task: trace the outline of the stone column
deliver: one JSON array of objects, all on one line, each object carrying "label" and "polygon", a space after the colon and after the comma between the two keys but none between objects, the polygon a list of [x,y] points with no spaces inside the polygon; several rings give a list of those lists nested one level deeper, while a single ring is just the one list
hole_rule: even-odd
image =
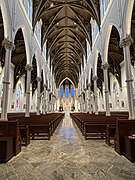
[{"label": "stone column", "polygon": [[88,87],[88,93],[89,105],[89,114],[92,114],[91,105],[91,84],[89,84]]},{"label": "stone column", "polygon": [[44,107],[43,114],[46,114],[46,85],[44,83],[44,91],[43,104]]},{"label": "stone column", "polygon": [[123,47],[124,59],[125,66],[126,70],[126,74],[127,92],[128,101],[129,111],[129,119],[135,119],[135,109],[133,95],[133,86],[132,82],[133,82],[131,71],[131,67],[130,52],[130,46],[132,42],[133,44],[133,40],[131,36],[127,36],[124,40],[123,38],[122,41],[120,43],[120,47]]},{"label": "stone column", "polygon": [[86,92],[86,111],[88,114],[89,111],[89,107],[88,109],[89,104],[88,91],[87,89]]},{"label": "stone column", "polygon": [[49,111],[52,112],[53,99],[52,98],[52,92],[50,92],[50,98],[49,107]]},{"label": "stone column", "polygon": [[54,113],[55,109],[55,96],[53,94],[52,98],[53,102],[53,106],[52,110]]},{"label": "stone column", "polygon": [[94,85],[94,93],[95,107],[95,113],[97,116],[98,112],[98,107],[97,94],[97,81],[98,77],[96,76],[93,77]]},{"label": "stone column", "polygon": [[50,89],[47,89],[47,112],[51,111],[50,110],[50,107],[49,96]]},{"label": "stone column", "polygon": [[40,107],[41,97],[40,93],[41,89],[40,91],[41,87],[41,80],[43,80],[39,77],[37,77],[37,115],[40,115]]},{"label": "stone column", "polygon": [[80,112],[82,112],[82,96],[81,98],[82,94],[79,95],[80,108]]},{"label": "stone column", "polygon": [[15,49],[15,48],[14,44],[7,39],[4,39],[2,43],[3,47],[4,45],[5,51],[5,63],[4,74],[3,89],[3,101],[1,113],[1,120],[5,120],[6,122],[7,118],[7,114],[8,102],[9,91],[9,87],[10,81],[9,83],[10,77],[11,61],[11,54],[13,49]]},{"label": "stone column", "polygon": [[25,117],[30,117],[30,90],[31,76],[31,72],[33,69],[31,65],[29,64],[27,64],[25,68],[27,71],[27,79],[26,94],[26,108]]},{"label": "stone column", "polygon": [[52,105],[51,112],[54,112],[54,98],[52,93]]},{"label": "stone column", "polygon": [[105,102],[106,112],[106,116],[110,116],[110,111],[109,98],[109,94],[108,81],[108,71],[109,65],[110,64],[106,63],[102,65],[102,68],[104,73],[104,77],[105,91]]},{"label": "stone column", "polygon": [[83,93],[85,92],[82,92],[81,95],[81,111],[84,112],[84,100]]},{"label": "stone column", "polygon": [[120,87],[118,94],[119,92],[119,108],[121,111],[122,107],[122,102],[121,104],[122,100],[122,95],[121,97],[122,93],[122,88]]}]

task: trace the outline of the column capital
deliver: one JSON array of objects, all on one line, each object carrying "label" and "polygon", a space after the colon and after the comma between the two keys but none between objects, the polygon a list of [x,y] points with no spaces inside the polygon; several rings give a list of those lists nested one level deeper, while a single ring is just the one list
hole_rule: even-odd
[{"label": "column capital", "polygon": [[124,47],[130,46],[134,41],[132,37],[130,36],[132,35],[128,35],[127,37],[121,40],[119,45],[120,45],[121,48]]},{"label": "column capital", "polygon": [[86,91],[88,89],[86,87],[82,90]]},{"label": "column capital", "polygon": [[47,90],[49,93],[51,89],[49,88],[47,88]]},{"label": "column capital", "polygon": [[101,68],[104,70],[108,69],[109,68],[109,64],[107,62],[103,64]]},{"label": "column capital", "polygon": [[13,42],[9,41],[6,37],[2,42],[2,47],[3,45],[5,49],[14,50],[15,48],[15,44],[14,46]]},{"label": "column capital", "polygon": [[25,66],[25,69],[28,71],[32,71],[33,69],[32,65],[28,64]]},{"label": "column capital", "polygon": [[42,86],[45,88],[47,88],[47,85],[45,84]]},{"label": "column capital", "polygon": [[39,83],[40,81],[41,83],[42,79],[41,77],[37,77],[36,79]]},{"label": "column capital", "polygon": [[133,82],[133,79],[128,79],[124,82]]},{"label": "column capital", "polygon": [[95,81],[99,78],[96,76],[95,75],[92,79],[94,80],[92,81]]}]

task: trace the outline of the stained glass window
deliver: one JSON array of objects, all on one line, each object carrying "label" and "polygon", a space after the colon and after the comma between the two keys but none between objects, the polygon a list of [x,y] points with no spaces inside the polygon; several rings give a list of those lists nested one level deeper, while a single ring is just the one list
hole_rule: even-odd
[{"label": "stained glass window", "polygon": [[72,87],[71,92],[71,96],[74,97],[74,87]]},{"label": "stained glass window", "polygon": [[60,88],[60,97],[64,96],[63,95],[63,90],[61,86]]},{"label": "stained glass window", "polygon": [[68,98],[69,96],[69,87],[66,87],[65,90],[65,97]]},{"label": "stained glass window", "polygon": [[21,85],[19,84],[16,89],[16,110],[20,110],[20,103],[21,89]]}]

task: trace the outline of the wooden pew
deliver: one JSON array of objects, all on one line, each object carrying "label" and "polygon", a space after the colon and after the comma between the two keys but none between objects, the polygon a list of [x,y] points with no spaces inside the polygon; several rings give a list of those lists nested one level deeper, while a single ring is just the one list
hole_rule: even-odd
[{"label": "wooden pew", "polygon": [[13,120],[15,121],[0,121],[0,147],[1,145],[0,152],[0,161],[1,163],[6,162],[14,156],[18,154],[21,150],[21,138],[19,128],[19,124],[18,120]]},{"label": "wooden pew", "polygon": [[115,125],[116,119],[115,117],[109,116],[111,117],[100,115],[92,115],[83,113],[79,114],[75,113],[76,114],[71,114],[71,116],[78,126],[79,128],[82,132],[85,137],[85,139],[88,139],[90,137],[94,137],[92,136],[99,137],[99,133],[101,138],[105,137],[106,131],[107,124],[108,125]]},{"label": "wooden pew", "polygon": [[105,137],[105,142],[109,147],[111,145],[110,140],[110,138],[113,138],[114,139],[116,128],[116,124],[112,124],[114,125],[108,125],[106,126],[106,130],[105,134],[106,132]]},{"label": "wooden pew", "polygon": [[105,141],[107,145],[111,145],[110,140],[110,138],[114,138],[115,134],[116,126],[116,122],[117,118],[123,119],[127,119],[128,118],[128,114],[126,111],[123,115],[123,112],[117,113],[119,112],[113,112],[115,113],[111,116],[104,116],[104,114],[98,115],[83,113],[71,113],[71,116],[72,118],[75,122],[81,131],[85,136],[86,140],[87,139],[89,138],[86,136],[90,136],[89,137],[93,135],[95,130],[95,136],[98,130],[102,138],[103,137],[105,136],[106,140]]},{"label": "wooden pew", "polygon": [[23,145],[27,147],[30,143],[30,135],[29,128],[26,124],[26,126],[19,126],[21,138],[21,145]]},{"label": "wooden pew", "polygon": [[116,121],[116,125],[115,142],[115,150],[118,154],[123,155],[130,160],[130,161],[135,162],[135,137],[131,135],[135,134],[135,120],[127,120],[123,119],[123,120],[121,119],[120,121],[120,119]]},{"label": "wooden pew", "polygon": [[[46,139],[50,140],[50,138],[56,128],[60,122],[63,118],[64,114],[62,113],[51,113],[49,114],[37,116],[31,115],[33,116],[27,117],[22,117],[24,116],[17,117],[19,121],[19,125],[22,126],[26,126],[24,127],[28,126],[29,127],[30,137],[32,137],[33,140],[36,137],[46,137]],[[8,119],[10,120],[13,118],[11,117]]]}]

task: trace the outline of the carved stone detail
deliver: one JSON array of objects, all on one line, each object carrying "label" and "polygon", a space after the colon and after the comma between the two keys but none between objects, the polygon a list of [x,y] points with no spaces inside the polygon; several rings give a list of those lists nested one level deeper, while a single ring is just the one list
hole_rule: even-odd
[{"label": "carved stone detail", "polygon": [[92,79],[94,80],[92,81],[95,81],[99,78],[96,76],[95,75]]},{"label": "carved stone detail", "polygon": [[25,68],[27,71],[32,71],[33,69],[34,68],[30,65],[28,63]]},{"label": "carved stone detail", "polygon": [[5,49],[14,50],[15,48],[15,44],[14,46],[13,42],[9,41],[6,37],[2,42],[2,47],[3,45]]},{"label": "carved stone detail", "polygon": [[127,37],[121,40],[120,45],[121,48],[124,47],[130,46],[134,41],[132,37],[130,36],[132,35],[128,35]]},{"label": "carved stone detail", "polygon": [[102,69],[105,70],[109,68],[109,64],[107,62],[102,65]]},{"label": "carved stone detail", "polygon": [[37,77],[36,80],[40,82],[42,81],[42,78],[41,77]]},{"label": "carved stone detail", "polygon": [[124,82],[133,82],[133,79],[129,79]]},{"label": "carved stone detail", "polygon": [[47,88],[47,85],[45,84],[42,86],[45,88]]},{"label": "carved stone detail", "polygon": [[47,90],[49,93],[51,89],[49,88],[47,88]]}]

